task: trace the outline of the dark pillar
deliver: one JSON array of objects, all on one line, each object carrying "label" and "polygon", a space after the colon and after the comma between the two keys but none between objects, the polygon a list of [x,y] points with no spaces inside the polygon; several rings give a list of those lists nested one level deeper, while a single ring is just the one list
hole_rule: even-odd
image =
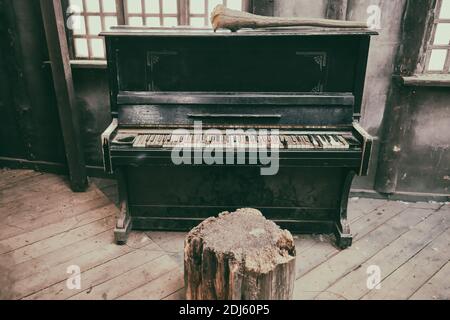
[{"label": "dark pillar", "polygon": [[411,76],[416,72],[422,58],[425,54],[426,44],[430,34],[434,19],[434,11],[437,0],[425,0],[421,1],[413,0],[408,0],[406,4],[403,19],[401,34],[401,45],[398,50],[396,57],[395,68],[385,110],[382,126],[382,130],[380,138],[380,148],[375,185],[375,190],[384,194],[392,194],[396,191],[400,158],[403,150],[403,144],[405,140],[405,134],[408,129],[405,121],[413,94],[412,90],[402,85],[400,79],[406,76]]},{"label": "dark pillar", "polygon": [[266,16],[274,16],[275,6],[275,0],[252,0],[252,11],[254,14]]},{"label": "dark pillar", "polygon": [[348,0],[328,0],[328,3],[326,13],[326,18],[330,19],[341,20],[346,20],[347,16],[347,14]]},{"label": "dark pillar", "polygon": [[88,185],[84,156],[79,129],[78,114],[76,106],[69,52],[65,30],[65,20],[60,0],[42,0],[40,1],[51,65],[54,85],[65,148],[67,163],[69,169],[70,181],[72,190],[78,192],[85,191]]}]

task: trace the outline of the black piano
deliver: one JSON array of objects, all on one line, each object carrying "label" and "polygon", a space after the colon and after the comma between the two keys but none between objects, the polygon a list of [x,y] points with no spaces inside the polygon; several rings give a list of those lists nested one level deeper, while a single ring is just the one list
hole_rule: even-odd
[{"label": "black piano", "polygon": [[[373,140],[359,124],[370,40],[376,33],[370,30],[328,29],[287,29],[237,32],[181,29],[155,29],[118,27],[105,33],[110,84],[111,109],[113,121],[102,137],[105,170],[116,175],[119,187],[120,210],[115,231],[116,243],[125,244],[130,230],[154,230],[187,231],[206,218],[222,212],[248,207],[259,209],[266,216],[293,233],[335,233],[339,248],[351,246],[352,237],[347,218],[347,205],[351,184],[355,175],[367,175]],[[174,160],[174,154],[183,157],[183,161]]]}]

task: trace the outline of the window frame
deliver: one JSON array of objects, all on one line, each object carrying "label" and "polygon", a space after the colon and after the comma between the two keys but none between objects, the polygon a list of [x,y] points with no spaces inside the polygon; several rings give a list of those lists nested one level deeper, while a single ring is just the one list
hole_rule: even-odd
[{"label": "window frame", "polygon": [[[200,14],[190,14],[190,0],[177,0],[177,14],[163,14],[162,7],[163,0],[159,0],[160,14],[150,14],[145,12],[145,0],[141,0],[142,13],[127,13],[127,7],[126,0],[115,0],[116,4],[116,13],[107,13],[103,12],[103,1],[99,0],[100,12],[93,13],[89,13],[84,10],[80,15],[85,19],[87,16],[100,16],[103,31],[105,26],[105,17],[112,16],[117,17],[118,25],[127,25],[129,17],[141,17],[145,26],[145,19],[148,17],[159,17],[161,26],[165,17],[177,17],[179,26],[186,26],[190,25],[190,17],[205,17],[205,24],[207,24],[209,19],[208,4],[209,0],[205,0],[205,11],[206,15]],[[103,38],[96,35],[89,35],[88,23],[86,23],[86,35],[75,35],[73,31],[67,27],[67,22],[65,25],[66,32],[70,55],[70,59],[74,61],[103,61],[107,58],[100,58],[92,57],[92,47],[89,40]],[[89,57],[77,57],[75,53],[75,39],[78,38],[87,39]],[[242,8],[244,11],[251,12],[253,7],[253,0],[242,0]],[[61,0],[64,16],[67,20],[67,10],[69,7],[69,0]],[[85,9],[87,0],[82,0],[84,8]],[[223,0],[225,5],[228,0]]]},{"label": "window frame", "polygon": [[[432,29],[426,52],[424,74],[450,74],[450,43],[446,45],[435,45],[434,42],[435,41],[437,28],[440,23],[450,23],[450,19],[444,19],[440,18],[441,8],[442,8],[443,0],[437,0],[435,9]],[[443,69],[442,71],[436,70],[429,70],[429,66],[432,54],[432,50],[436,50],[437,49],[442,49],[447,50],[447,54]]]}]

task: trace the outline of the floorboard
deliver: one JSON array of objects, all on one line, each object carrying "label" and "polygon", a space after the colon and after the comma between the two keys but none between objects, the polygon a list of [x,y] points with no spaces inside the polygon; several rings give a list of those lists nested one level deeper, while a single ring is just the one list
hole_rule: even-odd
[{"label": "floorboard", "polygon": [[[26,170],[0,170],[0,299],[46,299],[101,300],[160,299],[171,300],[184,298],[183,259],[185,233],[157,232],[132,232],[126,246],[118,246],[113,242],[114,216],[117,212],[117,183],[113,180],[94,179],[87,193],[72,193],[65,177]],[[348,218],[354,238],[353,247],[343,251],[336,249],[333,235],[294,235],[297,252],[297,278],[295,286],[295,299],[450,299],[450,204],[436,203],[409,203],[376,199],[351,198],[349,202]],[[81,274],[81,288],[74,290],[67,288],[67,282],[71,275],[67,269],[72,266],[79,267]],[[367,285],[369,276],[367,268],[372,266],[378,266],[381,272],[379,289],[369,289]]]}]

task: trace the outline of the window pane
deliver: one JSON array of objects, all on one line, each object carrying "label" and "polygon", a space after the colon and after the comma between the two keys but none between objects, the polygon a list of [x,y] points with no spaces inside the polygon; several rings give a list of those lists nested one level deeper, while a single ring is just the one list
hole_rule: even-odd
[{"label": "window pane", "polygon": [[440,19],[450,19],[450,0],[442,0],[442,3],[440,15]]},{"label": "window pane", "polygon": [[75,39],[74,43],[75,45],[75,54],[77,58],[87,58],[89,57],[87,40],[85,39]]},{"label": "window pane", "polygon": [[231,9],[238,10],[242,10],[242,0],[228,0],[227,3],[227,7]]},{"label": "window pane", "polygon": [[217,5],[222,4],[223,4],[223,1],[221,0],[209,0],[208,6],[208,10],[207,14],[213,13],[212,12],[215,8]]},{"label": "window pane", "polygon": [[86,11],[92,13],[96,13],[100,12],[100,7],[99,0],[90,0],[86,1]]},{"label": "window pane", "polygon": [[190,3],[190,13],[193,14],[205,14],[205,0],[191,0]]},{"label": "window pane", "polygon": [[447,54],[447,50],[443,49],[434,49],[436,50],[432,50],[431,56],[430,58],[428,70],[431,71],[443,71]]},{"label": "window pane", "polygon": [[146,20],[146,25],[152,27],[159,27],[161,26],[160,22],[160,18],[154,17],[147,17]]},{"label": "window pane", "polygon": [[449,45],[450,43],[450,23],[439,23],[437,26],[435,36],[434,44],[437,45]]},{"label": "window pane", "polygon": [[89,16],[88,19],[88,24],[89,34],[92,35],[98,35],[101,31],[102,33],[102,28],[100,16]]},{"label": "window pane", "polygon": [[117,18],[115,17],[105,17],[105,28],[108,29],[112,27],[112,26],[116,26],[118,25]]},{"label": "window pane", "polygon": [[116,11],[116,1],[114,0],[102,0],[103,2],[103,12],[108,13],[115,13]]},{"label": "window pane", "polygon": [[128,13],[142,13],[142,4],[141,0],[127,0],[127,5]]},{"label": "window pane", "polygon": [[177,14],[177,0],[163,0],[163,13],[166,14]]},{"label": "window pane", "polygon": [[140,17],[130,17],[129,20],[129,25],[132,26],[136,26],[138,27],[143,26],[143,19]]},{"label": "window pane", "polygon": [[71,20],[73,23],[71,27],[71,28],[73,31],[74,35],[86,35],[86,29],[84,17],[80,16],[75,16],[77,17],[72,17],[72,20]]},{"label": "window pane", "polygon": [[204,18],[192,17],[190,19],[190,25],[194,27],[205,27],[205,20]]},{"label": "window pane", "polygon": [[104,44],[102,39],[91,39],[90,42],[91,40],[92,57],[95,58],[103,58],[105,57],[105,53]]},{"label": "window pane", "polygon": [[70,9],[74,9],[70,11],[72,12],[76,9],[77,12],[79,13],[83,11],[84,10],[83,5],[83,1],[81,0],[70,0],[69,3],[69,5],[75,7]]},{"label": "window pane", "polygon": [[167,17],[169,18],[164,18],[163,21],[165,27],[173,27],[178,25],[178,19],[174,17]]},{"label": "window pane", "polygon": [[145,11],[146,13],[155,14],[159,14],[160,12],[159,4],[159,0],[145,0]]}]

